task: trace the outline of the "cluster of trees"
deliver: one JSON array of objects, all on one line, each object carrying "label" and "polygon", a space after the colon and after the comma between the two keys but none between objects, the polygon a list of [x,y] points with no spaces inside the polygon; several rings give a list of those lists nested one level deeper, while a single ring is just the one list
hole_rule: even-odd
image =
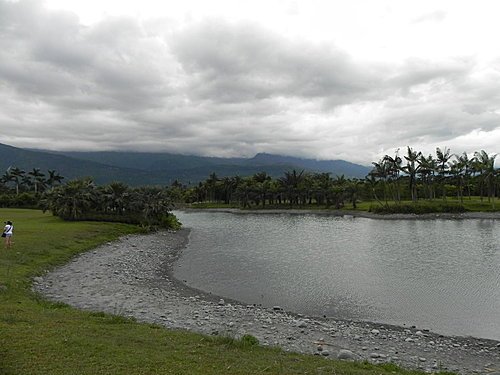
[{"label": "cluster of trees", "polygon": [[124,184],[117,182],[98,187],[90,178],[75,179],[62,185],[63,177],[52,170],[48,170],[48,178],[36,168],[27,173],[17,168],[9,168],[0,180],[0,206],[39,207],[67,220],[109,220],[157,226],[176,226],[176,219],[171,213],[173,202],[180,203],[208,202],[218,204],[233,204],[246,208],[254,206],[269,207],[293,207],[309,205],[340,208],[349,203],[355,208],[358,201],[376,201],[379,208],[389,208],[391,200],[397,204],[405,200],[426,201],[454,196],[461,202],[466,197],[476,196],[485,197],[494,205],[499,192],[500,172],[494,166],[496,155],[490,155],[484,151],[475,152],[470,158],[465,152],[459,155],[452,154],[449,148],[436,148],[436,155],[425,156],[409,146],[404,155],[400,157],[399,150],[393,155],[385,155],[379,162],[374,162],[372,171],[363,179],[350,179],[343,176],[332,177],[330,173],[315,173],[294,170],[285,172],[280,178],[273,178],[264,171],[248,177],[218,177],[214,172],[209,178],[195,186],[189,187],[177,182],[168,187],[151,187],[131,188]]},{"label": "cluster of trees", "polygon": [[380,198],[376,193],[375,185],[382,186],[382,196],[385,204],[389,198],[399,203],[402,196],[402,188],[408,193],[412,201],[422,198],[431,200],[440,195],[444,200],[450,194],[456,195],[459,200],[463,201],[464,196],[478,195],[482,198],[486,196],[494,204],[498,189],[500,173],[495,167],[495,159],[497,155],[489,155],[483,150],[474,153],[474,157],[469,157],[465,151],[460,155],[452,154],[449,148],[442,149],[436,148],[436,158],[431,155],[426,156],[408,146],[406,154],[401,158],[397,150],[394,156],[386,155],[378,162],[373,163],[374,167],[367,177],[374,193],[374,198],[380,202]]},{"label": "cluster of trees", "polygon": [[1,177],[0,180],[0,188],[2,192],[7,192],[13,188],[18,196],[22,192],[34,192],[36,195],[61,183],[64,178],[54,170],[48,170],[47,175],[38,168],[33,168],[31,171],[27,172],[17,167],[9,167]]},{"label": "cluster of trees", "polygon": [[285,172],[284,176],[274,179],[265,172],[261,172],[249,177],[228,177],[218,178],[214,172],[208,179],[191,188],[181,187],[178,183],[174,183],[170,189],[172,196],[183,200],[188,203],[201,202],[206,202],[232,204],[237,204],[245,208],[253,206],[287,206],[291,207],[309,205],[315,205],[340,208],[344,206],[345,202],[351,202],[355,207],[359,193],[366,196],[369,192],[363,192],[364,188],[362,181],[357,179],[347,179],[343,176],[332,177],[330,173],[308,173],[304,171],[293,170]]},{"label": "cluster of trees", "polygon": [[63,184],[64,177],[60,175],[54,170],[48,170],[47,175],[36,167],[28,173],[16,167],[10,167],[0,179],[0,206],[11,207],[40,208],[66,220],[91,220],[123,222],[153,227],[179,228],[180,224],[171,212],[173,208],[172,200],[168,189],[156,187],[131,188],[122,183],[118,182],[98,187],[91,178],[74,179]]},{"label": "cluster of trees", "polygon": [[181,225],[172,213],[173,205],[167,189],[156,187],[149,187],[131,188],[120,182],[115,182],[107,185],[97,186],[90,177],[73,180],[46,191],[41,197],[40,206],[45,211],[50,211],[54,214],[66,220],[85,220],[114,221],[138,224],[150,227],[163,227],[177,229]]},{"label": "cluster of trees", "polygon": [[313,205],[340,208],[349,203],[355,208],[358,200],[373,200],[386,207],[392,201],[398,203],[404,200],[433,200],[439,197],[445,199],[450,196],[455,196],[462,201],[465,196],[479,195],[482,199],[486,196],[494,205],[494,199],[498,194],[500,173],[494,166],[496,155],[489,155],[484,151],[476,152],[471,158],[465,152],[460,155],[452,154],[448,148],[443,149],[437,148],[435,157],[431,155],[426,156],[408,146],[406,155],[399,156],[399,150],[392,156],[386,155],[379,162],[374,162],[372,171],[363,179],[350,179],[343,176],[332,177],[330,173],[310,173],[294,170],[285,172],[283,176],[275,179],[263,172],[245,178],[236,176],[219,178],[214,173],[206,180],[191,188],[175,183],[170,187],[171,194],[177,201],[237,204],[243,207],[258,206],[296,206]]},{"label": "cluster of trees", "polygon": [[17,167],[9,167],[0,178],[0,207],[7,207],[36,208],[43,192],[61,184],[64,178],[54,170],[48,170],[46,175],[38,168],[33,168],[31,171],[27,172]]}]

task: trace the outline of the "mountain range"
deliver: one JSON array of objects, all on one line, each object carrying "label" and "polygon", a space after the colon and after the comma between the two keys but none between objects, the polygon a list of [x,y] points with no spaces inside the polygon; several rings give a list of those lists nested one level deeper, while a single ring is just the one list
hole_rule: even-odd
[{"label": "mountain range", "polygon": [[209,157],[164,153],[131,152],[121,151],[81,152],[60,152],[17,148],[0,143],[0,171],[4,171],[11,166],[20,168],[26,171],[38,168],[44,173],[50,169],[55,170],[67,180],[80,177],[92,177],[97,184],[104,184],[114,181],[120,181],[132,186],[151,185],[168,185],[177,180],[185,184],[194,184],[207,179],[210,174],[215,173],[218,177],[233,176],[248,176],[260,172],[265,172],[274,177],[282,176],[285,171],[298,170],[304,170],[312,172],[330,172],[332,176],[343,175],[350,177],[364,178],[372,168],[340,160],[323,160],[305,159],[287,156],[260,153],[251,158],[231,158]]}]

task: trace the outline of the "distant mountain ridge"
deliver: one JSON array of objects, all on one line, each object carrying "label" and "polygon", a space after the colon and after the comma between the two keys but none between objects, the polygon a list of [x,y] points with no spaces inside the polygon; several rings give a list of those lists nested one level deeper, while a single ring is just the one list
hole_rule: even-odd
[{"label": "distant mountain ridge", "polygon": [[274,177],[282,176],[284,172],[292,169],[316,172],[330,172],[332,176],[343,175],[350,177],[364,178],[372,168],[340,160],[315,160],[263,153],[258,154],[252,158],[231,158],[209,157],[164,153],[128,152],[120,151],[82,152],[58,152],[42,150],[28,150],[0,144],[0,168],[3,172],[10,166],[16,166],[27,171],[38,168],[45,172],[49,169],[54,169],[68,180],[79,177],[90,176],[100,185],[114,181],[121,181],[131,186],[150,185],[168,185],[177,180],[187,184],[194,184],[204,180],[213,172],[220,177],[239,175],[243,177],[264,171]]}]

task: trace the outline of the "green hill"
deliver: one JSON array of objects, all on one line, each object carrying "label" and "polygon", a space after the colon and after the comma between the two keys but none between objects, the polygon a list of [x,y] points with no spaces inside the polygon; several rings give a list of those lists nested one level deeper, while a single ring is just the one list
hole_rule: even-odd
[{"label": "green hill", "polygon": [[331,161],[322,161],[267,154],[259,154],[252,158],[222,158],[164,153],[118,152],[58,152],[39,150],[28,150],[0,144],[0,170],[4,171],[10,166],[18,167],[26,171],[38,168],[45,172],[49,169],[54,169],[67,180],[79,177],[92,176],[98,185],[116,181],[121,181],[131,186],[152,185],[168,185],[177,180],[187,184],[194,184],[206,179],[211,173],[216,173],[220,177],[239,175],[243,177],[264,171],[274,177],[282,176],[285,171],[293,169],[321,172],[330,172],[333,176],[340,175],[363,178],[371,168],[339,160]]}]

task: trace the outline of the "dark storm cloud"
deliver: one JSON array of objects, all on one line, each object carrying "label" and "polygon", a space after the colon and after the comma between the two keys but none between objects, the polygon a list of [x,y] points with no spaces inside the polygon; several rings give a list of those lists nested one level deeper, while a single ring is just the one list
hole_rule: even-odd
[{"label": "dark storm cloud", "polygon": [[[5,143],[60,149],[118,149],[153,150],[216,155],[249,155],[263,151],[317,157],[341,156],[363,154],[366,162],[376,150],[417,142],[446,141],[478,129],[489,131],[498,128],[500,94],[496,83],[500,78],[499,62],[484,68],[472,57],[435,61],[414,58],[402,63],[367,63],[329,44],[286,38],[253,23],[234,23],[216,19],[187,24],[181,28],[165,24],[162,33],[158,32],[160,21],[156,20],[153,29],[131,18],[109,18],[89,26],[82,26],[75,14],[45,10],[38,1],[13,2],[0,0],[0,119]],[[439,14],[422,18],[440,20]]]}]

